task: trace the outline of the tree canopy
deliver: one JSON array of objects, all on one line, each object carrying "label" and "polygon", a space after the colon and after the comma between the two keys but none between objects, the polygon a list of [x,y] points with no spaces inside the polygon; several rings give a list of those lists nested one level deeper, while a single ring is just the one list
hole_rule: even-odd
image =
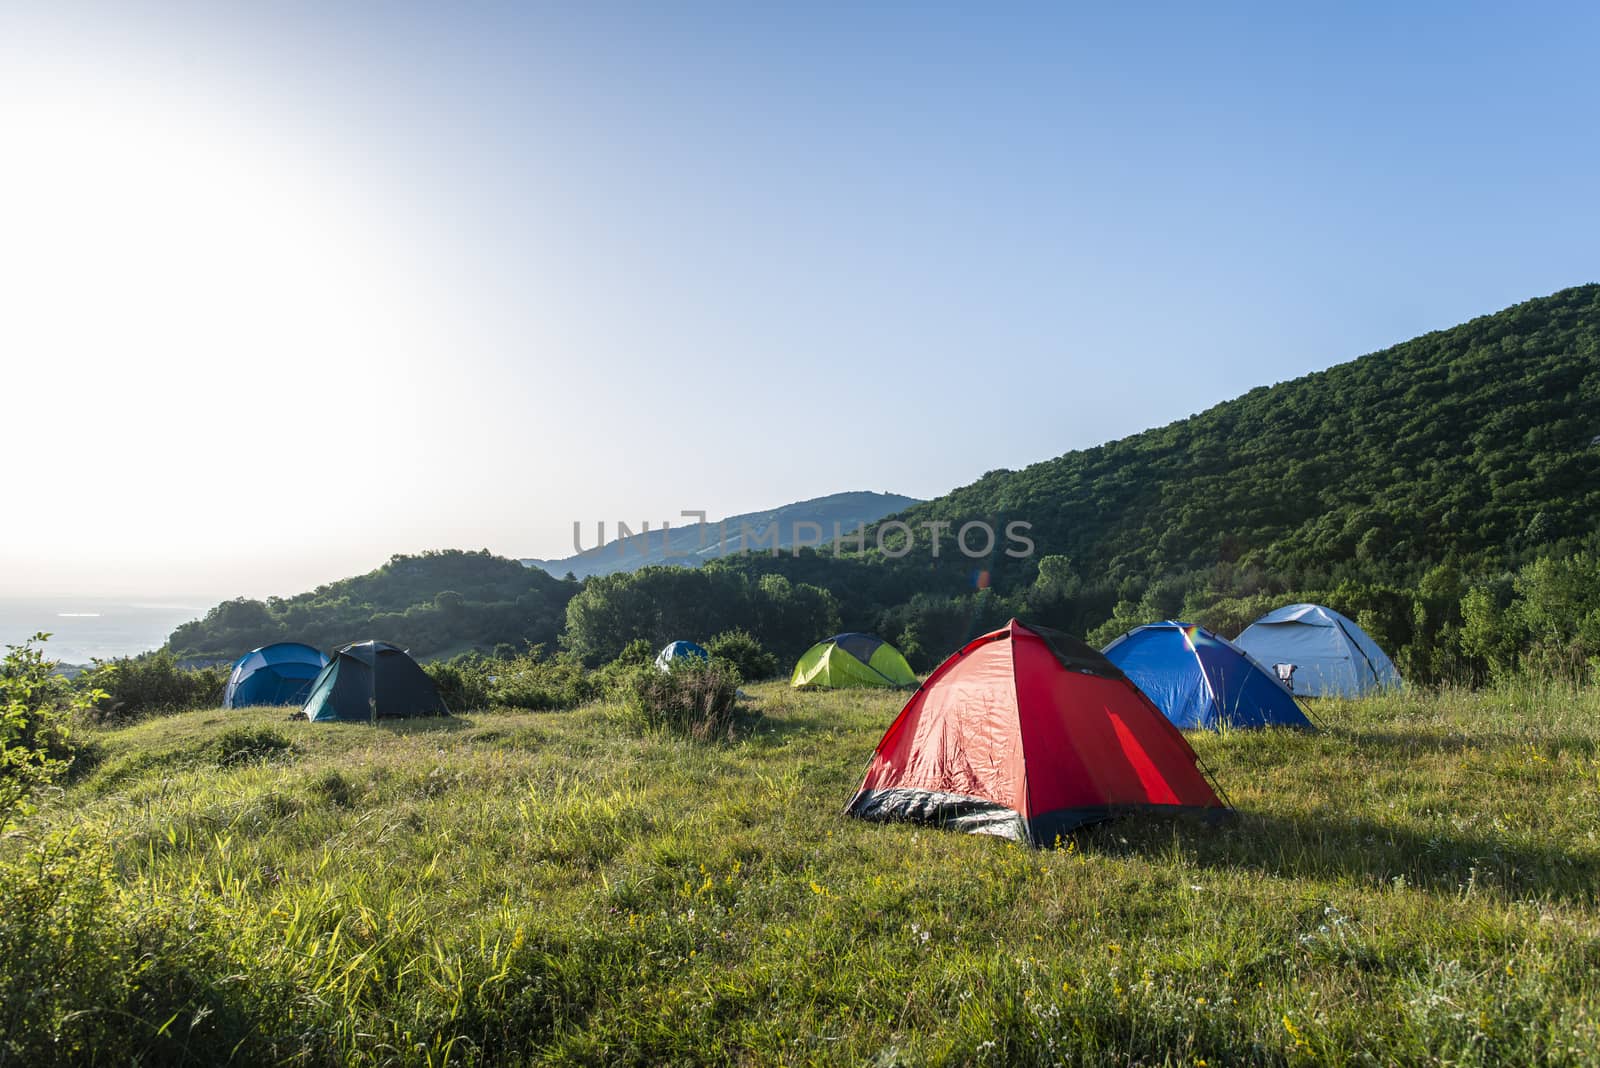
[{"label": "tree canopy", "polygon": [[520,648],[528,644],[553,643],[564,625],[566,604],[579,587],[513,561],[482,551],[449,550],[396,556],[372,572],[318,587],[313,591],[288,598],[234,599],[215,606],[202,619],[178,626],[168,641],[168,649],[182,656],[233,658],[252,648],[278,641],[300,641],[325,649],[376,636],[406,648],[419,657],[507,644]]}]

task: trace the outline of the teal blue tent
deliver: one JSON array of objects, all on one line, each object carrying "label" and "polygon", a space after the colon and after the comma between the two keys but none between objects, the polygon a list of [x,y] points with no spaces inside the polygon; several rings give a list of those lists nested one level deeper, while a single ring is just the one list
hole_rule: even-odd
[{"label": "teal blue tent", "polygon": [[314,681],[329,661],[328,657],[317,649],[296,642],[282,642],[254,649],[234,663],[226,688],[223,703],[224,708],[236,708],[259,705],[299,705],[304,702]]},{"label": "teal blue tent", "polygon": [[661,650],[656,659],[655,666],[662,671],[669,671],[673,662],[686,659],[709,661],[710,655],[706,649],[694,642],[685,640],[678,640],[670,643]]},{"label": "teal blue tent", "polygon": [[1200,627],[1175,621],[1166,621],[1136,628],[1106,646],[1102,653],[1137,685],[1174,725],[1182,729],[1260,728],[1274,726],[1311,728],[1311,724],[1286,686],[1235,644]]},{"label": "teal blue tent", "polygon": [[314,683],[303,710],[307,719],[314,721],[375,721],[381,719],[444,715],[449,712],[431,679],[405,651],[382,641],[365,641],[340,648]]}]

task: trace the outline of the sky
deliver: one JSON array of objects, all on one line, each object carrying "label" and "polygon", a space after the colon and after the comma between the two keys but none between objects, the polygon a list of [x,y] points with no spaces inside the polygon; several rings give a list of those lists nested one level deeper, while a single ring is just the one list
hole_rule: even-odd
[{"label": "sky", "polygon": [[567,556],[574,523],[661,521],[698,508],[718,517],[850,489],[935,496],[979,477],[1161,425],[1237,395],[1600,276],[1598,12],[1590,6],[1217,6],[845,4],[0,4],[0,594],[201,597],[288,595],[426,548],[487,548],[509,556]]}]

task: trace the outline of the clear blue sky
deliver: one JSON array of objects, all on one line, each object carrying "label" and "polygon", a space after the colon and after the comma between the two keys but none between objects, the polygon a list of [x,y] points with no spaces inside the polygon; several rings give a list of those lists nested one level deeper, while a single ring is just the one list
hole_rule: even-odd
[{"label": "clear blue sky", "polygon": [[[30,592],[288,593],[374,565],[396,550],[486,546],[509,555],[563,555],[573,520],[659,520],[691,507],[722,515],[851,488],[935,496],[997,467],[1016,467],[1164,423],[1230,397],[1600,275],[1597,9],[1573,6],[1332,5],[1308,12],[1178,5],[1109,14],[1054,4],[983,13],[978,5],[264,5],[122,4],[0,7],[0,121],[24,131],[0,177],[0,216],[30,236],[0,246],[0,282],[23,312],[0,321],[0,347],[28,413],[0,423],[7,455],[30,446],[52,481],[35,521],[0,535],[5,583]],[[365,498],[308,506],[321,475],[390,467]],[[247,506],[260,481],[278,486],[282,509]]]}]

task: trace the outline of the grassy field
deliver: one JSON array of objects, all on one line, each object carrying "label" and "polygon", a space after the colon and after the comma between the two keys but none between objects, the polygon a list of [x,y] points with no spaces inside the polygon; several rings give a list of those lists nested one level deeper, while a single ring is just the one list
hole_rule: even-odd
[{"label": "grassy field", "polygon": [[1600,751],[1600,692],[1500,690],[1317,705],[1324,732],[1196,736],[1195,744],[1239,811],[1229,825],[1122,820],[1047,852],[927,828],[863,825],[840,815],[900,697],[798,693],[755,686],[760,717],[742,742],[710,747],[632,733],[606,706],[552,714],[480,714],[397,727],[287,723],[281,710],[188,713],[94,736],[95,758],[7,849],[12,869],[0,922],[2,1060],[402,1064],[536,1063],[887,1064],[1600,1063]]}]

